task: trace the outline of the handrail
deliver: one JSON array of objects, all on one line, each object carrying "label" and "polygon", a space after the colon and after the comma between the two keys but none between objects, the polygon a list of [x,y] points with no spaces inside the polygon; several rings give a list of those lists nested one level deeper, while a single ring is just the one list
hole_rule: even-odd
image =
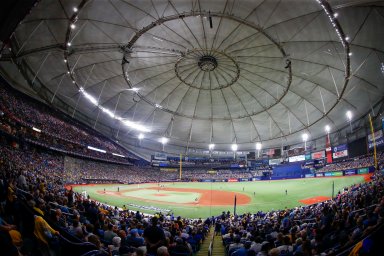
[{"label": "handrail", "polygon": [[354,213],[362,211],[375,206],[380,205],[378,204],[372,204],[372,205],[359,209],[353,211],[350,213]]},{"label": "handrail", "polygon": [[211,239],[208,249],[208,256],[212,256],[213,248],[213,244],[215,236],[215,231],[214,231],[211,237]]},{"label": "handrail", "polygon": [[33,198],[33,195],[29,192],[24,190],[17,187],[16,186],[16,191],[19,192],[20,192],[24,195],[28,195]]},{"label": "handrail", "polygon": [[[62,212],[63,215],[70,216],[75,216],[71,213]],[[56,209],[50,209],[51,212],[55,212]]]}]

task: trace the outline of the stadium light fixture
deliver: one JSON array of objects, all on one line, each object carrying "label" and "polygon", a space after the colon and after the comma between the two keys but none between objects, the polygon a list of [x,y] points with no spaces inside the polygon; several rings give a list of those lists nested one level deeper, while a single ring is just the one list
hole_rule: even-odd
[{"label": "stadium light fixture", "polygon": [[256,143],[257,156],[259,159],[260,155],[260,151],[262,148],[262,144],[259,142]]},{"label": "stadium light fixture", "polygon": [[144,139],[144,135],[145,134],[141,133],[138,135],[138,139],[140,140]]},{"label": "stadium light fixture", "polygon": [[346,113],[346,115],[348,119],[350,126],[351,134],[353,132],[352,128],[352,124],[351,123],[353,115],[351,111],[349,109]]},{"label": "stadium light fixture", "polygon": [[[133,129],[138,130],[144,132],[150,132],[152,131],[143,125],[127,120],[122,120],[121,122],[125,125]],[[114,118],[118,119],[117,117]]]},{"label": "stadium light fixture", "polygon": [[209,144],[209,150],[212,151],[214,149],[215,145],[216,144]]},{"label": "stadium light fixture", "polygon": [[76,26],[73,22],[70,26],[71,29],[75,29],[76,27]]},{"label": "stadium light fixture", "polygon": [[307,147],[307,143],[306,145],[309,136],[307,135],[309,134],[306,133],[302,134],[302,138],[304,142],[304,151],[306,151]]},{"label": "stadium light fixture", "polygon": [[115,117],[114,113],[110,110],[101,106],[98,107],[103,111],[101,112],[105,113],[112,118],[116,118]]},{"label": "stadium light fixture", "polygon": [[120,157],[125,158],[125,156],[120,154],[114,153],[112,153],[112,155]]},{"label": "stadium light fixture", "polygon": [[41,133],[41,130],[35,127],[32,127],[32,131],[33,130],[37,132]]},{"label": "stadium light fixture", "polygon": [[236,144],[232,144],[231,147],[232,151],[237,151],[238,147],[238,145]]},{"label": "stadium light fixture", "polygon": [[163,136],[160,140],[160,141],[163,145],[167,143],[168,142],[168,138],[164,137]]},{"label": "stadium light fixture", "polygon": [[331,127],[327,124],[325,127],[325,131],[329,137],[329,132],[331,131]]},{"label": "stadium light fixture", "polygon": [[126,89],[131,91],[138,92],[139,90],[139,88],[133,87],[130,89]]},{"label": "stadium light fixture", "polygon": [[[141,132],[151,132],[151,129],[139,123],[128,120],[122,117],[117,115],[112,111],[111,110],[100,105],[97,99],[86,91],[83,87],[79,87],[79,92],[89,101],[95,106],[99,108],[102,112],[106,114],[113,119],[119,120],[121,122],[126,126],[130,127],[129,128],[137,130]],[[73,80],[73,83],[75,83],[75,80]]]},{"label": "stadium light fixture", "polygon": [[325,128],[326,133],[329,134],[331,129],[329,125],[326,125]]},{"label": "stadium light fixture", "polygon": [[88,149],[99,152],[104,153],[106,153],[106,151],[102,149],[96,148],[91,146],[87,146]]},{"label": "stadium light fixture", "polygon": [[74,7],[73,10],[75,13],[78,12],[78,8],[76,7]]},{"label": "stadium light fixture", "polygon": [[347,117],[350,122],[352,119],[352,112],[351,111],[347,111],[346,114]]}]

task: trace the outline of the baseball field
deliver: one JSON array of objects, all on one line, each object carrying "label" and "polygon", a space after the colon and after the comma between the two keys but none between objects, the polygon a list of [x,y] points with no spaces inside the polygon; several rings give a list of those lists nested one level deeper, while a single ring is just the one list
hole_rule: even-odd
[{"label": "baseball field", "polygon": [[235,196],[236,198],[236,212],[241,213],[274,210],[288,208],[315,203],[330,199],[332,195],[333,182],[334,186],[335,195],[345,187],[355,184],[361,183],[369,180],[369,175],[357,175],[340,177],[298,179],[267,181],[239,182],[195,182],[155,183],[127,185],[119,184],[102,184],[72,185],[73,190],[77,192],[85,192],[94,200],[111,205],[121,207],[125,204],[128,209],[135,211],[138,210],[142,212],[151,213],[169,210],[173,212],[176,216],[180,216],[192,218],[205,218],[209,216],[220,214],[223,211],[229,211],[233,212],[234,208]]}]

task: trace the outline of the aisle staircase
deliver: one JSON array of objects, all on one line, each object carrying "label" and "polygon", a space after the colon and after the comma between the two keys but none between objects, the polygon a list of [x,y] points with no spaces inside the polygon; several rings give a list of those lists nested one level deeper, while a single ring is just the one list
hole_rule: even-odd
[{"label": "aisle staircase", "polygon": [[225,256],[225,247],[223,246],[221,236],[214,236],[214,227],[211,227],[209,233],[204,241],[201,245],[200,249],[196,254],[195,256]]}]

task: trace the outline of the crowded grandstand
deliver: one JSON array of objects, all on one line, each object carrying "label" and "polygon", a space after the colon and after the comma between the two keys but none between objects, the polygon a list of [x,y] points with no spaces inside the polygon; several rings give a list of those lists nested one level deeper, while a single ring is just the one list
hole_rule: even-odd
[{"label": "crowded grandstand", "polygon": [[378,1],[274,0],[254,1],[178,1],[6,0],[2,6],[0,32],[0,254],[7,256],[26,255],[35,256],[266,256],[381,255],[381,241],[384,234],[384,88],[383,84],[384,64],[383,33],[375,29],[383,24],[382,2]]}]

